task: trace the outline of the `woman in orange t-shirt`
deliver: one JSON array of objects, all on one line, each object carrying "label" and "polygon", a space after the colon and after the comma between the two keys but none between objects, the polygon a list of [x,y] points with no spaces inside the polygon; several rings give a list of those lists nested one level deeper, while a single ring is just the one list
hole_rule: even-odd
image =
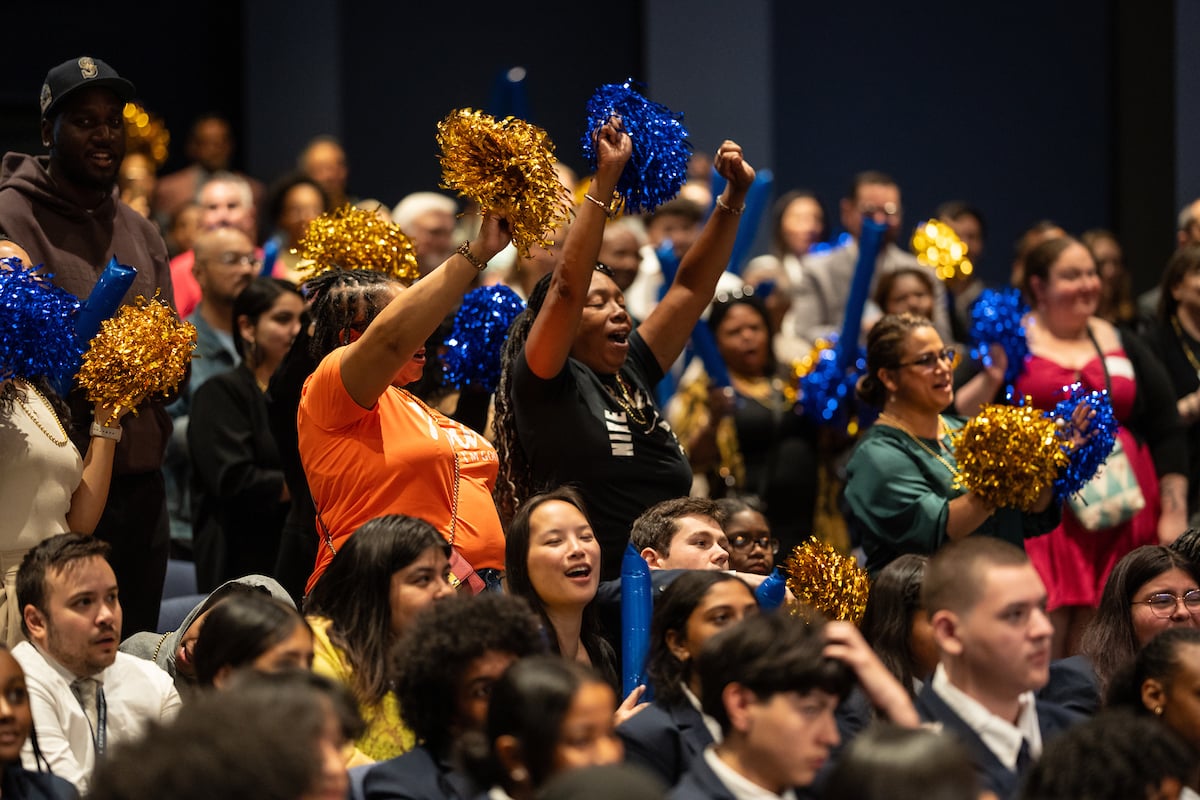
[{"label": "woman in orange t-shirt", "polygon": [[387,514],[399,513],[429,521],[485,580],[497,581],[504,565],[505,540],[491,494],[498,467],[496,452],[483,436],[433,410],[402,387],[419,379],[425,366],[424,343],[490,260],[511,240],[505,219],[488,214],[475,242],[464,242],[453,256],[409,288],[382,273],[361,270],[331,271],[307,283],[306,290],[314,299],[312,353],[321,362],[304,386],[298,413],[299,450],[317,510],[321,546],[305,591],[310,591],[344,540],[365,521]]}]

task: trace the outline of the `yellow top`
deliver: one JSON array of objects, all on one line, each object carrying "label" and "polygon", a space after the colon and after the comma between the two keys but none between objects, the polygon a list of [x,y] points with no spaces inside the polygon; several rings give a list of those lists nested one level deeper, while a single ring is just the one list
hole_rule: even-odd
[{"label": "yellow top", "polygon": [[[401,718],[398,700],[394,692],[389,691],[380,702],[365,705],[360,699],[358,709],[366,724],[365,733],[355,742],[357,751],[351,760],[351,765],[393,758],[411,750],[416,744],[413,732],[405,726]],[[352,669],[342,651],[330,642],[329,635],[330,619],[311,615],[308,620],[313,629],[314,639],[314,654],[313,671],[337,681],[351,689]]]}]

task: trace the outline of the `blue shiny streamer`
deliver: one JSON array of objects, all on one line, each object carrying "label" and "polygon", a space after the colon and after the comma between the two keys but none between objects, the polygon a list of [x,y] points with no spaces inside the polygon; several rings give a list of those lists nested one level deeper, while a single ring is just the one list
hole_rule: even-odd
[{"label": "blue shiny streamer", "polygon": [[687,139],[688,133],[682,122],[682,115],[647,99],[633,87],[640,85],[629,79],[620,84],[607,84],[600,87],[588,102],[586,130],[582,139],[582,150],[591,171],[595,172],[598,161],[592,134],[614,117],[620,117],[623,129],[631,136],[633,152],[621,175],[616,189],[629,213],[649,212],[676,196],[687,177],[687,166],[693,149]]},{"label": "blue shiny streamer", "polygon": [[[747,193],[744,210],[741,216],[738,230],[726,270],[740,276],[748,260],[755,241],[773,189],[773,173],[768,169],[757,170],[756,176]],[[727,182],[714,168],[711,189],[715,205],[715,198],[722,193]]]},{"label": "blue shiny streamer", "polygon": [[852,368],[843,369],[839,363],[836,342],[835,347],[821,351],[809,373],[799,379],[801,406],[806,414],[820,425],[844,424],[849,418],[849,402],[854,396],[856,383],[859,377],[866,369],[866,354],[864,348],[855,347]]},{"label": "blue shiny streamer", "polygon": [[511,288],[498,284],[476,288],[467,294],[454,318],[451,332],[445,341],[446,351],[441,358],[446,383],[460,390],[469,386],[481,388],[490,393],[495,391],[501,373],[501,353],[513,320],[525,309],[525,303]]},{"label": "blue shiny streamer", "polygon": [[644,559],[632,544],[628,542],[623,556],[621,570],[622,664],[622,682],[623,696],[627,697],[634,689],[645,683],[644,674],[646,657],[649,651],[651,618],[653,609],[652,585],[649,567]]},{"label": "blue shiny streamer", "polygon": [[989,347],[994,344],[1000,345],[1006,353],[1008,364],[1004,379],[1009,397],[1013,394],[1012,387],[1016,379],[1022,372],[1029,353],[1023,319],[1030,311],[1017,288],[1009,288],[1000,290],[984,289],[971,308],[972,321],[969,333],[972,342],[971,357],[986,366],[990,364]]},{"label": "blue shiny streamer", "polygon": [[80,304],[77,298],[53,284],[49,275],[23,264],[20,258],[0,259],[0,379],[23,378],[30,380],[54,377],[72,370],[81,355],[75,347],[75,320]]},{"label": "blue shiny streamer", "polygon": [[1072,421],[1074,413],[1080,404],[1088,404],[1095,413],[1087,427],[1087,437],[1083,444],[1068,451],[1071,465],[1061,471],[1053,486],[1056,498],[1061,501],[1074,495],[1095,476],[1113,451],[1120,426],[1106,390],[1087,390],[1077,383],[1065,388],[1069,395],[1045,415],[1060,423],[1060,436],[1067,442],[1077,433]]},{"label": "blue shiny streamer", "polygon": [[786,579],[777,565],[755,591],[756,600],[761,610],[774,610],[782,605],[786,596]]},{"label": "blue shiny streamer", "polygon": [[726,388],[731,386],[731,380],[725,363],[719,352],[713,332],[704,321],[700,321],[694,327],[691,336],[691,344],[696,354],[700,359],[710,380],[711,386],[715,388]]},{"label": "blue shiny streamer", "polygon": [[269,277],[273,275],[275,264],[279,255],[281,246],[279,238],[272,237],[263,245],[263,257],[260,269],[260,277]]}]

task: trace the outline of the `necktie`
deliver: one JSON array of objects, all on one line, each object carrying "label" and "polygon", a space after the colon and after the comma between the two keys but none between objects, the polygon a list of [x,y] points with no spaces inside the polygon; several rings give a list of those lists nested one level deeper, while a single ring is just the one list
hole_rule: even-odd
[{"label": "necktie", "polygon": [[1016,766],[1016,771],[1018,775],[1024,775],[1032,764],[1033,760],[1030,751],[1028,740],[1023,738],[1017,757]]},{"label": "necktie", "polygon": [[71,683],[71,690],[77,699],[89,722],[91,729],[95,748],[98,754],[102,754],[104,750],[105,734],[105,715],[103,709],[105,704],[103,688],[99,681],[93,678],[80,678]]}]

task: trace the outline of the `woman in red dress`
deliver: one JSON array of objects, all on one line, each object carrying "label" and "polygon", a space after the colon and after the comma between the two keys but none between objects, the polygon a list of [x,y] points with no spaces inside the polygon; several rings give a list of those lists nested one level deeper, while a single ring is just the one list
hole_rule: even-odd
[{"label": "woman in red dress", "polygon": [[1087,530],[1067,507],[1061,525],[1047,535],[1026,541],[1026,550],[1048,589],[1050,614],[1055,626],[1055,658],[1076,652],[1083,628],[1093,614],[1109,572],[1119,559],[1138,545],[1172,542],[1186,527],[1187,450],[1165,368],[1142,342],[1095,315],[1101,295],[1101,283],[1091,253],[1078,241],[1064,236],[1040,244],[1027,255],[1023,289],[1034,309],[1025,321],[1030,355],[1015,385],[1017,396],[1030,395],[1037,407],[1049,409],[1065,396],[1062,388],[1078,381],[1089,390],[1109,389],[1114,411],[1122,426],[1117,434],[1145,500],[1145,507],[1123,523],[1101,530]]}]

